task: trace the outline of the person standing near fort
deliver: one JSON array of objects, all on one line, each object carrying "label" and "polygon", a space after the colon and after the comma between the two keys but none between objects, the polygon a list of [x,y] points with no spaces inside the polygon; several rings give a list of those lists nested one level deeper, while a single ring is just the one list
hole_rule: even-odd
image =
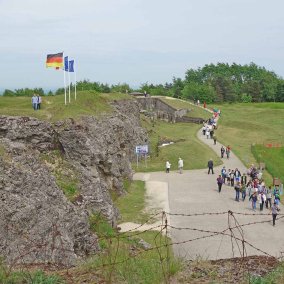
[{"label": "person standing near fort", "polygon": [[32,106],[34,110],[37,110],[38,104],[38,98],[35,93],[34,95],[33,93],[32,101],[31,99],[32,103]]},{"label": "person standing near fort", "polygon": [[37,109],[40,110],[41,106],[42,99],[40,95],[38,93],[37,98]]},{"label": "person standing near fort", "polygon": [[171,165],[169,161],[167,159],[166,164],[166,173],[169,173],[170,171],[170,169]]},{"label": "person standing near fort", "polygon": [[183,170],[183,160],[180,158],[179,157],[178,164],[179,173],[182,174]]}]

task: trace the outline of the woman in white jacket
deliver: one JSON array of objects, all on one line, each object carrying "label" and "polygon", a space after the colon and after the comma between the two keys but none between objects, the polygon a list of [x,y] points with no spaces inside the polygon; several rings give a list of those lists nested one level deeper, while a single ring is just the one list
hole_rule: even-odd
[{"label": "woman in white jacket", "polygon": [[171,165],[169,161],[166,161],[166,173],[169,173]]}]

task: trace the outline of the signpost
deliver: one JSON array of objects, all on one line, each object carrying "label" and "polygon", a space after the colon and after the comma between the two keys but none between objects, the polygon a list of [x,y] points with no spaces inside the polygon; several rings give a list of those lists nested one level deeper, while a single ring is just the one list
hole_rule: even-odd
[{"label": "signpost", "polygon": [[135,151],[137,158],[137,169],[138,167],[139,159],[139,155],[144,155],[145,159],[145,165],[147,168],[147,157],[146,157],[149,151],[148,146],[149,145],[139,145],[135,147]]}]

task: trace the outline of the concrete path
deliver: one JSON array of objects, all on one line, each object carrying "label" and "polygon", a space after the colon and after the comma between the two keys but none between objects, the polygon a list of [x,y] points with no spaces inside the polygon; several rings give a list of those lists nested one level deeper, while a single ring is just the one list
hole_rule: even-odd
[{"label": "concrete path", "polygon": [[[265,209],[261,215],[259,209],[254,213],[251,209],[251,203],[246,198],[245,202],[235,202],[235,190],[228,186],[223,186],[221,193],[218,193],[216,179],[221,170],[224,165],[214,168],[215,174],[207,175],[207,169],[186,171],[182,174],[175,172],[171,172],[167,174],[163,172],[147,173],[139,173],[135,175],[135,179],[146,181],[147,195],[152,204],[148,205],[170,213],[171,236],[174,243],[174,251],[176,256],[188,259],[195,259],[199,257],[203,259],[212,259],[229,258],[243,255],[242,242],[230,237],[231,233],[236,237],[242,239],[242,237],[238,229],[228,230],[228,226],[235,227],[236,223],[232,216],[228,217],[228,214],[218,215],[214,214],[195,216],[191,216],[173,215],[176,214],[197,214],[223,212],[231,211],[248,214],[256,213],[258,215],[252,216],[234,215],[240,224],[268,221],[267,223],[257,224],[242,227],[244,240],[252,245],[273,256],[280,257],[282,252],[284,252],[284,219],[277,220],[275,228],[272,226],[271,217],[269,210]],[[237,168],[243,173],[246,169],[239,159],[231,152],[230,160],[222,159],[227,169],[233,169]],[[213,145],[213,140],[207,138],[201,134],[201,129],[198,133],[198,138],[220,155],[221,144]],[[244,249],[245,255],[260,255],[264,253],[244,243],[245,247]],[[212,237],[207,237],[213,234],[205,231],[220,232],[224,230],[229,236],[219,234]]]}]

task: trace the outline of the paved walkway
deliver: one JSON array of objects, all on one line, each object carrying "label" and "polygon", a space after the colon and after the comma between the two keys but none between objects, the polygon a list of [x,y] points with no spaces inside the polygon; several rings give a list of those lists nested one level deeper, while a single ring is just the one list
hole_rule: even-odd
[{"label": "paved walkway", "polygon": [[[150,207],[159,208],[171,214],[170,219],[170,225],[178,229],[171,228],[171,234],[172,240],[178,244],[174,246],[174,251],[177,256],[189,259],[195,259],[199,257],[206,259],[215,259],[236,257],[241,255],[243,250],[241,242],[237,242],[229,236],[221,235],[216,235],[212,237],[205,237],[212,234],[208,232],[200,232],[200,230],[220,232],[228,228],[228,222],[230,222],[231,227],[235,227],[235,222],[231,216],[228,220],[228,214],[220,215],[204,215],[188,217],[174,214],[189,214],[225,212],[231,211],[241,213],[252,214],[251,205],[247,198],[245,202],[238,202],[234,201],[235,193],[234,189],[228,186],[223,186],[221,193],[218,193],[216,179],[223,165],[214,168],[215,174],[207,175],[207,169],[186,171],[182,174],[175,172],[171,172],[167,174],[163,172],[147,173],[137,173],[133,178],[146,181],[147,194],[148,198],[151,202]],[[272,227],[272,222],[251,225],[242,227],[245,240],[257,248],[273,256],[279,257],[284,249],[284,219],[276,221],[276,227]],[[265,208],[261,215],[258,209],[255,213],[260,215],[252,216],[235,215],[240,224],[263,221],[271,221],[270,211]],[[246,169],[239,159],[231,152],[230,160],[222,159],[227,169],[233,169],[237,168],[243,173]],[[213,140],[207,139],[200,130],[197,137],[220,155],[221,144],[213,145]],[[264,253],[257,250],[245,243],[245,251],[246,255],[260,255]],[[138,224],[132,224],[132,227],[122,225],[123,230],[132,229]],[[240,234],[237,229],[231,230],[235,236],[241,238]],[[230,229],[224,232],[230,235]]]}]

